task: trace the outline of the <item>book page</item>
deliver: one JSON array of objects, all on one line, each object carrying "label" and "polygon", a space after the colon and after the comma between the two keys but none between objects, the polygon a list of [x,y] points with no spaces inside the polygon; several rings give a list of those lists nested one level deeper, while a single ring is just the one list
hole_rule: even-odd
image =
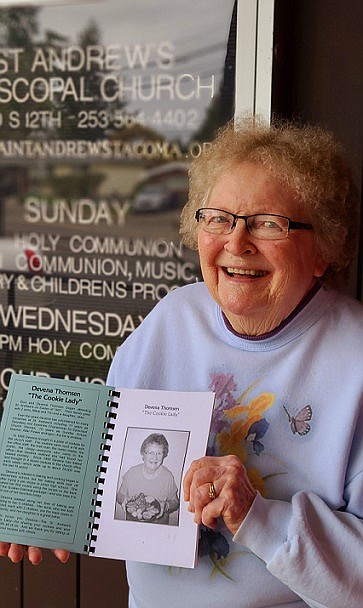
[{"label": "book page", "polygon": [[[100,516],[93,555],[107,557],[193,568],[195,564],[198,532],[198,528],[183,499],[182,483],[184,475],[193,460],[205,455],[215,394],[208,392],[178,392],[147,390],[115,389],[120,392],[117,417],[108,456],[107,473],[100,489]],[[167,512],[162,511],[165,503]]]},{"label": "book page", "polygon": [[13,375],[11,381],[0,430],[0,540],[52,548],[63,548],[78,552],[84,552],[90,517],[90,507],[95,486],[95,472],[99,464],[100,444],[104,427],[106,404],[109,399],[109,389],[103,386],[63,380],[35,378],[31,376]]}]

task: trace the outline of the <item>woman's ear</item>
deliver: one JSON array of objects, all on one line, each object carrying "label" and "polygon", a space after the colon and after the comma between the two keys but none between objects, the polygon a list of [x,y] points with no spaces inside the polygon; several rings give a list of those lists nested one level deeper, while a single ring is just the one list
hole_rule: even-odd
[{"label": "woman's ear", "polygon": [[329,266],[329,262],[325,261],[325,260],[322,255],[319,251],[317,251],[316,256],[314,272],[314,277],[319,278],[323,276]]}]

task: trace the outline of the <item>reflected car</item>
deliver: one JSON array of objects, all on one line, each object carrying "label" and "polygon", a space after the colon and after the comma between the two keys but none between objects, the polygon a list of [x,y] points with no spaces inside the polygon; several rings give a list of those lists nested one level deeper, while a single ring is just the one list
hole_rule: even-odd
[{"label": "reflected car", "polygon": [[143,175],[135,190],[132,200],[132,207],[135,212],[139,212],[162,211],[180,208],[184,205],[188,198],[189,181],[188,174],[189,164],[175,161],[148,169]]},{"label": "reflected car", "polygon": [[135,212],[146,212],[163,210],[169,208],[171,202],[172,194],[167,188],[160,184],[147,184],[139,189],[135,195],[133,201],[133,208]]},{"label": "reflected car", "polygon": [[19,243],[10,237],[0,237],[0,272],[17,272],[33,274],[38,274],[42,272],[42,260],[38,251],[30,246]]}]

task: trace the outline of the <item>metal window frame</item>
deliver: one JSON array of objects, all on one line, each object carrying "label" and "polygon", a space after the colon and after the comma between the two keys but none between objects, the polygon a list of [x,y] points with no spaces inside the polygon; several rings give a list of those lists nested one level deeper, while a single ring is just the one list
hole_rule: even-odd
[{"label": "metal window frame", "polygon": [[273,33],[274,11],[274,0],[239,0],[237,7],[237,34],[236,57],[235,94],[235,117],[246,112],[259,115],[270,122],[271,114],[272,70],[273,60]]}]

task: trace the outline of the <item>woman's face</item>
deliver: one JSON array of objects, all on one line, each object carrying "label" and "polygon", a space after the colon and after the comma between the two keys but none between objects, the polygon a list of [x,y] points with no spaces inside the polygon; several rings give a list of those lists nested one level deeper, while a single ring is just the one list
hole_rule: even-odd
[{"label": "woman's face", "polygon": [[144,465],[148,472],[155,472],[162,464],[164,459],[163,450],[162,446],[156,443],[152,443],[147,446],[145,452],[143,453],[143,457]]},{"label": "woman's face", "polygon": [[[204,280],[212,296],[219,305],[234,329],[238,332],[250,335],[258,335],[270,331],[279,325],[297,306],[314,284],[316,278],[323,275],[327,266],[321,259],[316,247],[313,230],[292,230],[286,238],[279,240],[263,240],[252,237],[247,231],[244,220],[240,220],[230,235],[214,235],[199,229],[198,245],[201,267]],[[259,213],[271,213],[286,216],[295,221],[309,222],[309,218],[295,199],[291,191],[286,188],[263,167],[254,163],[245,163],[232,169],[221,176],[212,190],[206,206],[220,209],[240,215]]]}]

